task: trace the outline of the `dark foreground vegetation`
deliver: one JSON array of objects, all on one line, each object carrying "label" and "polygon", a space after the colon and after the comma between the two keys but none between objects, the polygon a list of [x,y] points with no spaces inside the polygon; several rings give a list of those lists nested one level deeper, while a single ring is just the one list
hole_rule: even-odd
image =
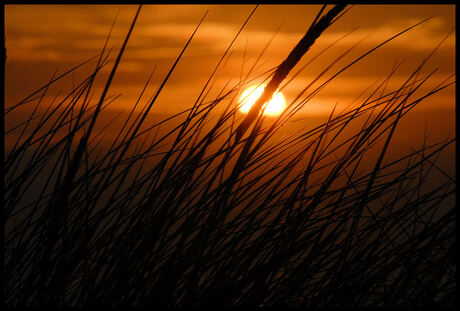
[{"label": "dark foreground vegetation", "polygon": [[[49,83],[14,106],[5,107],[5,118],[26,106],[34,107],[27,119],[6,131],[6,140],[13,141],[6,150],[4,166],[5,264],[5,303],[10,306],[87,306],[91,305],[126,306],[190,305],[319,306],[422,306],[430,305],[453,306],[455,302],[455,180],[437,164],[437,158],[456,141],[421,141],[421,147],[389,160],[391,141],[398,126],[416,105],[455,83],[452,76],[430,91],[420,94],[420,89],[433,74],[421,71],[429,55],[397,89],[389,89],[388,84],[400,64],[396,64],[385,79],[348,111],[335,111],[319,125],[307,126],[280,139],[277,133],[330,81],[380,47],[410,29],[406,29],[332,74],[330,69],[346,52],[337,59],[331,59],[318,79],[329,74],[331,78],[318,87],[306,81],[305,88],[280,116],[268,119],[258,112],[263,103],[284,81],[299,60],[322,34],[347,8],[335,6],[329,10],[323,8],[304,37],[281,65],[260,76],[246,79],[233,86],[229,85],[215,98],[208,98],[215,72],[225,64],[232,42],[197,99],[192,101],[188,110],[154,123],[146,123],[155,102],[181,58],[181,53],[153,97],[145,101],[142,89],[138,102],[132,104],[132,112],[119,122],[118,134],[109,139],[102,139],[110,123],[97,127],[114,98],[107,94],[138,15],[138,10],[121,49],[111,64],[106,46],[97,57],[53,78]],[[93,74],[74,85],[74,89],[61,100],[51,103],[43,102],[47,91],[57,81],[97,61]],[[263,78],[269,83],[260,100],[247,115],[238,114],[236,105],[240,88]],[[93,97],[92,89],[102,67],[113,66],[100,98]]]}]

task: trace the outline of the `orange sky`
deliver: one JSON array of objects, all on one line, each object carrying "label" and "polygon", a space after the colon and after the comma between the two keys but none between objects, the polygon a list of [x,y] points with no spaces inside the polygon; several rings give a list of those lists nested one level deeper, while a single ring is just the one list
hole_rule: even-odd
[{"label": "orange sky", "polygon": [[[254,6],[250,5],[144,5],[109,94],[123,94],[111,108],[128,110],[139,94],[151,71],[156,68],[148,94],[151,95],[160,84],[204,13],[209,9],[209,13],[159,99],[156,112],[173,113],[190,107],[225,50]],[[406,60],[393,80],[396,85],[405,79],[455,25],[455,5],[356,5],[327,30],[298,64],[290,76],[322,49],[351,30],[356,30],[321,56],[287,86],[285,92],[288,102],[293,97],[340,54],[358,41],[363,40],[353,51],[331,69],[322,81],[366,51],[407,27],[427,17],[434,16],[431,20],[391,42],[352,67],[328,86],[302,113],[311,114],[327,114],[335,103],[345,106],[370,84],[387,75],[396,61]],[[114,59],[136,10],[136,6],[119,5],[5,5],[6,46],[7,53],[5,91],[6,107],[10,106],[44,84],[57,68],[60,73],[97,54],[102,47],[115,16],[119,13],[108,47],[114,47]],[[230,80],[230,85],[237,85],[242,69],[245,74],[276,30],[281,27],[254,74],[261,73],[279,64],[302,37],[320,8],[315,5],[261,5],[257,10],[233,46],[231,58],[216,80],[215,95]],[[434,86],[455,72],[455,32],[453,32],[427,64],[423,74],[438,68],[430,83],[426,83],[426,90]],[[455,97],[452,86],[428,102],[421,104],[420,109],[454,109]],[[79,82],[93,66],[75,73],[74,80]],[[73,85],[70,77],[59,85],[68,88]]]}]

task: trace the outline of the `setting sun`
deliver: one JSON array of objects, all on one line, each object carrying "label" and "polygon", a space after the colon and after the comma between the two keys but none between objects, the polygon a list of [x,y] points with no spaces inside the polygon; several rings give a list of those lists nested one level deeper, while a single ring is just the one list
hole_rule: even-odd
[{"label": "setting sun", "polygon": [[[247,113],[256,101],[262,94],[266,85],[261,85],[259,86],[253,86],[248,88],[242,93],[240,97],[241,105],[239,109],[242,113]],[[278,115],[285,109],[286,103],[285,98],[281,92],[277,91],[269,102],[263,106],[264,110],[264,115],[269,116],[274,116]]]}]

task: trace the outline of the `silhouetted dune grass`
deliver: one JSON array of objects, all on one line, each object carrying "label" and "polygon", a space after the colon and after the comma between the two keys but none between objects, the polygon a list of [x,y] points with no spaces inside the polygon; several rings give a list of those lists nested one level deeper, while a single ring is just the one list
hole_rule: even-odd
[{"label": "silhouetted dune grass", "polygon": [[[298,111],[334,78],[384,44],[412,28],[405,29],[334,73],[329,65],[322,74],[332,77],[319,86],[308,85],[280,116],[267,118],[258,112],[264,101],[271,96],[305,52],[340,15],[345,6],[335,6],[325,13],[323,8],[298,46],[295,60],[291,59],[257,77],[248,74],[247,79],[226,87],[216,98],[208,98],[212,77],[186,111],[172,116],[155,114],[152,110],[158,97],[206,15],[202,19],[155,94],[148,99],[141,86],[138,103],[133,103],[131,112],[115,117],[108,107],[118,96],[108,96],[111,82],[135,24],[140,6],[113,65],[107,62],[110,53],[105,46],[96,59],[95,70],[68,94],[52,103],[41,102],[57,78],[69,76],[78,66],[57,77],[16,105],[4,108],[6,120],[25,106],[41,105],[19,124],[6,129],[7,145],[4,166],[5,262],[5,293],[8,306],[187,306],[191,305],[316,306],[453,306],[455,302],[455,179],[436,160],[455,143],[455,138],[438,141],[422,140],[417,150],[391,153],[393,134],[415,106],[432,95],[455,84],[452,76],[426,93],[419,90],[433,74],[421,72],[426,60],[396,89],[388,88],[388,83],[398,66],[358,104],[345,111],[333,110],[327,119],[314,123],[299,118],[295,132],[285,130]],[[259,79],[272,79],[262,100],[244,117],[237,110],[239,88]],[[92,96],[93,82],[103,66],[114,66],[99,99]],[[215,69],[223,65],[234,39]]]}]

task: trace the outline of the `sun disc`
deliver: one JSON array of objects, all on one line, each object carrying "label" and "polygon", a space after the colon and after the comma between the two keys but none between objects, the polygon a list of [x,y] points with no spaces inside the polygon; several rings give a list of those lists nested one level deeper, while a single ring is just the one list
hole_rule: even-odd
[{"label": "sun disc", "polygon": [[[262,85],[260,86],[252,86],[248,88],[241,94],[240,99],[241,105],[239,110],[244,113],[248,113],[253,105],[262,94],[266,85]],[[264,111],[264,115],[270,116],[274,116],[278,115],[285,109],[286,103],[285,98],[281,92],[276,91],[273,97],[268,103],[263,106]]]}]

